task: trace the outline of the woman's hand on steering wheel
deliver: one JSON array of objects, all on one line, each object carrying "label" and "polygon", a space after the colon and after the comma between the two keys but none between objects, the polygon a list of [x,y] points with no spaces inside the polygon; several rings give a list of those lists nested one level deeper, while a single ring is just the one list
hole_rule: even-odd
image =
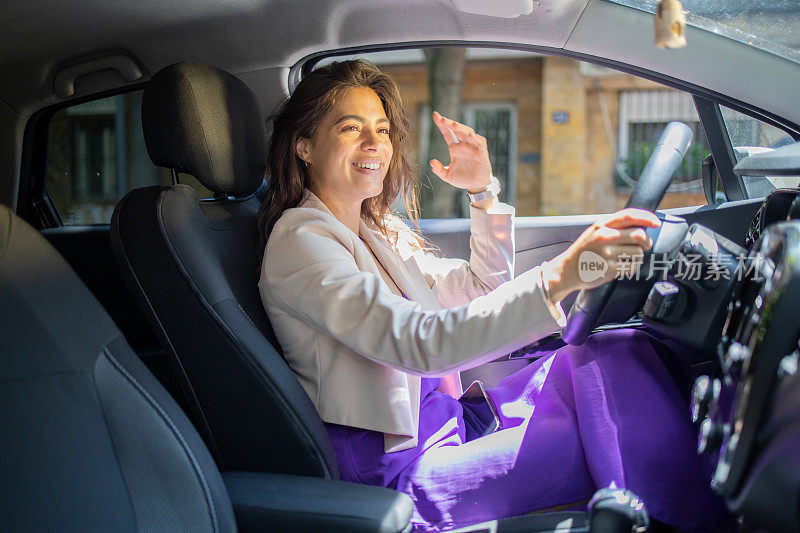
[{"label": "woman's hand on steering wheel", "polygon": [[622,275],[635,273],[641,264],[644,252],[651,248],[653,244],[652,240],[645,232],[644,227],[658,228],[661,223],[654,213],[641,209],[628,208],[603,217],[587,228],[571,246],[560,255],[542,265],[542,274],[549,287],[550,298],[554,304],[559,302],[570,293],[577,290],[594,288]]},{"label": "woman's hand on steering wheel", "polygon": [[430,161],[431,169],[439,178],[455,187],[475,193],[485,190],[489,185],[492,172],[488,151],[486,139],[478,134],[470,127],[445,117],[434,111],[432,115],[434,124],[438,127],[448,146],[450,158],[450,164],[446,166],[436,158]]}]

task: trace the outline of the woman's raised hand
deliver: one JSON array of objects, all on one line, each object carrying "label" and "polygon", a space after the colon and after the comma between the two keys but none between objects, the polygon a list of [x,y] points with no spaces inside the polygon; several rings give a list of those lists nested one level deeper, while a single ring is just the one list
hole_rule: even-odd
[{"label": "woman's raised hand", "polygon": [[[587,228],[571,246],[560,255],[542,265],[542,274],[549,287],[552,303],[557,303],[574,290],[589,289],[603,284],[622,274],[633,273],[641,265],[644,252],[653,246],[652,239],[646,235],[644,227],[659,227],[661,223],[654,213],[641,209],[627,208],[610,215],[605,216]],[[596,264],[604,260],[607,266],[604,271],[595,269],[589,272],[582,270],[582,261],[585,266],[591,260]]]},{"label": "woman's raised hand", "polygon": [[446,167],[437,158],[430,161],[432,171],[444,181],[456,187],[475,193],[485,190],[489,185],[492,171],[487,146],[486,139],[475,133],[473,129],[456,121],[446,118],[434,111],[432,116],[434,124],[438,127],[448,146],[450,158],[450,164]]}]

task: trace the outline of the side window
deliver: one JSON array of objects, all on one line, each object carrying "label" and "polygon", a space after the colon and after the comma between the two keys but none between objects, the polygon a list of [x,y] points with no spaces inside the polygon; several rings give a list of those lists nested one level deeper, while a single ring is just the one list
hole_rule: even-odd
[{"label": "side window", "polygon": [[568,58],[501,49],[449,47],[385,51],[327,58],[315,66],[342,59],[364,58],[373,62],[397,81],[411,126],[421,187],[422,216],[426,218],[448,218],[468,215],[468,204],[464,194],[440,182],[427,165],[432,157],[448,161],[431,120],[431,109],[469,125],[488,140],[493,171],[503,185],[502,200],[514,204],[520,216],[557,215],[610,212],[622,208],[667,122],[678,120],[687,123],[695,132],[693,144],[661,206],[665,208],[705,204],[700,168],[709,151],[691,95],[639,77]]},{"label": "side window", "polygon": [[[722,115],[737,161],[749,155],[777,148],[794,142],[793,138],[781,129],[739,112],[720,105]],[[798,187],[799,177],[784,177],[742,176],[747,196],[753,198],[766,196],[770,191],[776,188],[791,187]]]},{"label": "side window", "polygon": [[[142,90],[63,108],[51,117],[48,132],[46,190],[64,225],[109,224],[116,203],[131,189],[153,185],[172,183],[169,170],[154,166],[148,156],[143,138],[141,122],[141,108]],[[199,198],[207,198],[212,194],[191,176],[181,174],[180,180],[194,188]]]}]

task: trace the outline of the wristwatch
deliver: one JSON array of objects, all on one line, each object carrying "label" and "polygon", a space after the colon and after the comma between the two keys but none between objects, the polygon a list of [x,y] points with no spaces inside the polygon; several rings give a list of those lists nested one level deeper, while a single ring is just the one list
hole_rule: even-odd
[{"label": "wristwatch", "polygon": [[490,183],[485,190],[474,193],[466,192],[469,198],[471,203],[476,203],[491,197],[496,197],[499,193],[501,189],[500,182],[493,176],[491,176]]}]

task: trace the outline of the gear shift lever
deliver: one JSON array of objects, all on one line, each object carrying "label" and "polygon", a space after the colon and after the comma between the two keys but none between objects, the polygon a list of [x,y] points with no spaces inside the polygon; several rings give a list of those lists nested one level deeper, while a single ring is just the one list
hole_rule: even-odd
[{"label": "gear shift lever", "polygon": [[589,502],[590,533],[629,533],[646,531],[649,525],[649,520],[644,502],[631,492],[627,490],[610,487],[598,490]]}]

